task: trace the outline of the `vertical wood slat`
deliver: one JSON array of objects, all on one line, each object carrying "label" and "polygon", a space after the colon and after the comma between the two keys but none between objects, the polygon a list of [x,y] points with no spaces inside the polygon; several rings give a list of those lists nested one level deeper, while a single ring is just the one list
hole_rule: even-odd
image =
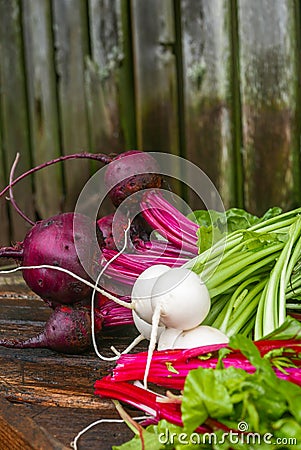
[{"label": "vertical wood slat", "polygon": [[[28,120],[26,90],[26,86],[23,59],[22,36],[20,12],[20,3],[16,0],[9,1],[5,0],[0,0],[0,59],[1,109],[2,135],[2,143],[5,156],[5,162],[9,171],[17,152],[21,153],[20,164],[15,175],[28,169],[31,165],[30,150],[28,128]],[[19,205],[28,216],[34,219],[34,204],[31,180],[27,179],[14,188],[14,196]],[[28,224],[19,216],[13,211],[11,211],[12,240],[23,240],[25,234],[28,229]]]},{"label": "vertical wood slat", "polygon": [[[60,123],[63,154],[67,154],[89,150],[89,141],[88,118],[84,88],[85,56],[88,52],[88,41],[86,7],[86,2],[82,0],[53,0],[53,21],[55,41],[55,54],[57,77],[57,85],[59,97]],[[64,206],[64,210],[73,210],[78,196],[85,182],[90,177],[90,161],[79,160],[66,163],[64,173],[64,177],[67,195]]]},{"label": "vertical wood slat", "polygon": [[176,64],[174,52],[175,38],[173,1],[169,0],[163,2],[159,0],[148,0],[142,1],[132,0],[132,12],[135,80],[138,147],[146,151],[156,151],[169,152],[176,155],[180,153],[179,143],[178,112],[178,90],[176,74]]},{"label": "vertical wood slat", "polygon": [[121,87],[119,85],[118,74],[123,58],[123,53],[121,35],[121,12],[119,0],[89,0],[89,20],[91,51],[91,59],[89,57],[86,72],[86,88],[88,103],[88,107],[91,136],[91,146],[94,152],[120,152],[124,146],[124,136],[120,120],[119,101],[119,91]]},{"label": "vertical wood slat", "polygon": [[[0,201],[0,224],[1,229],[0,236],[0,246],[5,246],[10,244],[10,234],[9,217],[7,205],[5,199],[1,198]],[[4,164],[2,163],[4,160],[4,153],[3,155],[4,149],[2,143],[1,120],[1,113],[0,116],[0,189],[2,190],[5,186],[5,180],[6,180]],[[0,96],[1,99],[1,93]],[[1,260],[0,263],[1,265]]]},{"label": "vertical wood slat", "polygon": [[[192,2],[185,0],[181,0],[182,49],[183,55],[184,102],[185,124],[186,157],[200,167],[216,185],[226,207],[236,204],[235,170],[236,162],[232,124],[233,119],[232,88],[232,66],[233,56],[231,52],[231,19],[230,2],[226,0],[200,0]],[[191,197],[190,203],[194,208],[201,207],[198,199]]]},{"label": "vertical wood slat", "polygon": [[298,74],[296,41],[297,31],[295,18],[296,14],[296,1],[276,0],[272,2],[268,0],[238,0],[238,7],[240,51],[240,67],[241,79],[244,161],[244,174],[245,205],[247,209],[261,213],[269,207],[277,204],[287,209],[293,206],[300,199],[299,186],[299,117]]},{"label": "vertical wood slat", "polygon": [[[25,46],[29,110],[30,120],[30,132],[33,164],[37,165],[60,155],[60,144],[57,100],[52,33],[51,12],[51,6],[49,0],[41,0],[37,2],[33,0],[23,0],[23,27]],[[57,165],[41,171],[35,175],[35,189],[36,209],[40,216],[44,218],[59,212],[61,207],[63,195],[62,186],[62,169]]]}]

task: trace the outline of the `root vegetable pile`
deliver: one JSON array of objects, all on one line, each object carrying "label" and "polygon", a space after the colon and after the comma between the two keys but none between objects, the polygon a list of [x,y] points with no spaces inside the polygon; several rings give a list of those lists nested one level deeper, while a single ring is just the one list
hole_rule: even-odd
[{"label": "root vegetable pile", "polygon": [[[266,431],[287,419],[301,437],[299,404],[301,392],[300,361],[300,344],[301,274],[300,270],[301,240],[301,208],[283,213],[277,208],[271,208],[261,219],[235,207],[223,213],[215,211],[197,211],[186,217],[164,197],[163,180],[157,162],[150,154],[134,150],[115,156],[85,153],[65,156],[36,167],[14,179],[14,165],[11,172],[9,184],[0,194],[9,193],[14,208],[32,227],[22,241],[11,246],[0,248],[0,257],[15,259],[28,286],[46,302],[53,310],[41,333],[28,339],[0,339],[0,345],[13,348],[43,347],[59,352],[77,354],[88,350],[93,346],[99,358],[119,361],[112,374],[95,383],[95,394],[113,398],[142,409],[156,422],[165,420],[163,427],[200,433],[233,429],[233,425],[245,420],[257,431]],[[13,197],[12,187],[28,175],[58,162],[78,158],[90,158],[107,165],[104,181],[113,206],[118,212],[118,221],[114,224],[115,214],[106,215],[95,222],[83,214],[68,212],[34,223],[21,211]],[[96,338],[103,328],[132,323],[140,333],[122,354],[115,349],[113,358],[104,358],[97,349]],[[181,394],[157,395],[146,386],[148,381],[166,388],[181,390]],[[149,340],[148,352],[125,355],[142,339]],[[144,430],[138,436],[144,445]]]},{"label": "root vegetable pile", "polygon": [[[107,165],[104,180],[113,207],[118,209],[118,220],[114,227],[114,213],[100,218],[95,223],[85,215],[71,212],[62,214],[34,223],[22,242],[0,249],[0,256],[14,259],[21,267],[27,285],[53,309],[65,304],[76,308],[89,304],[95,293],[98,300],[97,310],[105,326],[126,323],[135,324],[142,338],[150,340],[149,364],[155,345],[160,349],[182,348],[212,343],[227,343],[229,336],[239,333],[254,339],[262,338],[282,324],[290,312],[298,313],[300,293],[299,257],[301,248],[301,208],[284,213],[278,208],[271,208],[261,219],[235,207],[224,213],[213,211],[197,211],[187,218],[165,198],[163,186],[164,182],[157,162],[151,154],[135,150],[115,155],[83,153],[64,156],[40,165],[14,179],[12,168],[9,184],[0,194],[8,192],[13,199],[12,187],[28,175],[61,161],[79,158],[90,158]],[[119,250],[125,239],[125,229],[133,213],[126,239],[130,240],[126,251]],[[101,289],[93,282],[101,271]],[[12,203],[17,213],[22,214],[14,198]],[[78,248],[85,262],[84,267],[78,256]]]}]

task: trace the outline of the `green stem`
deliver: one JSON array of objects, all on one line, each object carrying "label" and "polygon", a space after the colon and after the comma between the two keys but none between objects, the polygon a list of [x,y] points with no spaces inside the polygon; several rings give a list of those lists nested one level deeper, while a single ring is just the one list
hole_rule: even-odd
[{"label": "green stem", "polygon": [[226,335],[230,336],[239,332],[250,319],[251,317],[255,317],[255,313],[259,303],[263,289],[266,284],[266,280],[264,280],[257,284],[249,293],[244,300],[245,300],[236,311],[232,318],[232,320],[229,325],[229,327],[226,331]]},{"label": "green stem", "polygon": [[260,269],[272,262],[274,262],[276,257],[275,254],[273,254],[261,259],[254,264],[248,265],[247,269],[238,271],[236,276],[234,272],[230,274],[231,278],[230,278],[225,281],[219,273],[218,280],[214,279],[211,284],[207,282],[207,287],[212,298],[226,291],[237,284],[242,282],[246,279],[252,274],[253,275]]},{"label": "green stem", "polygon": [[282,250],[276,263],[271,273],[266,292],[264,301],[263,322],[263,334],[265,335],[271,332],[280,325],[279,318],[281,318],[281,323],[283,323],[283,307],[285,312],[285,294],[286,286],[284,286],[284,281],[286,277],[285,271],[290,257],[292,248],[296,240],[300,235],[300,220],[291,225],[291,231],[289,234],[289,239]]},{"label": "green stem", "polygon": [[246,280],[236,289],[234,293],[231,297],[229,302],[226,307],[223,320],[220,327],[221,331],[226,332],[229,321],[235,305],[237,301],[240,297],[241,295],[245,298],[247,294],[243,295],[245,291],[249,292],[246,288],[253,283],[257,281],[259,281],[260,277],[253,277],[251,278]]}]

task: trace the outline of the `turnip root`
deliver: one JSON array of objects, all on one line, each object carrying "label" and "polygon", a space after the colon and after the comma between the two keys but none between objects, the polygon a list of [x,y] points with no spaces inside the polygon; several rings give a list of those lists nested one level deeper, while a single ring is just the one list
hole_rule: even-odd
[{"label": "turnip root", "polygon": [[[85,261],[89,261],[91,272],[96,259],[96,253],[99,249],[97,243],[92,240],[95,235],[95,225],[89,217],[83,215],[71,213],[63,213],[46,220],[38,221],[27,234],[22,244],[18,244],[17,248],[4,247],[0,252],[1,257],[13,257],[25,267],[29,266],[48,265],[62,267],[86,280],[90,280],[90,276],[83,267],[78,256],[78,248],[82,258],[84,254]],[[62,304],[71,304],[79,302],[88,301],[92,291],[90,287],[65,273],[47,269],[22,270],[23,277],[29,287],[52,307]],[[73,226],[76,218],[76,227]]]},{"label": "turnip root", "polygon": [[210,326],[204,325],[200,325],[192,329],[183,331],[176,329],[170,328],[166,328],[162,333],[159,338],[158,343],[158,350],[177,349],[185,349],[209,345],[228,343],[229,339],[225,334],[218,329]]},{"label": "turnip root", "polygon": [[[13,339],[0,339],[0,345],[6,347],[23,349],[26,348],[47,348],[59,352],[70,354],[79,354],[89,349],[92,343],[91,334],[91,317],[89,309],[82,307],[74,307],[67,305],[61,305],[54,310],[46,323],[42,332],[38,335],[25,340]],[[97,334],[101,330],[102,322],[101,318],[96,316],[95,319],[95,330]]]}]

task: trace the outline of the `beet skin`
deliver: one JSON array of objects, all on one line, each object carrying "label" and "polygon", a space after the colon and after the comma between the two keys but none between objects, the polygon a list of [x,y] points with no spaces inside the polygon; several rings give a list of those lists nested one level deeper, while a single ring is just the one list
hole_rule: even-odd
[{"label": "beet skin", "polygon": [[[43,220],[35,224],[27,234],[23,242],[23,249],[22,266],[49,265],[57,266],[68,270],[81,277],[86,280],[90,280],[90,277],[80,262],[77,251],[80,247],[80,254],[84,255],[85,261],[89,261],[92,274],[92,267],[95,260],[95,253],[97,250],[93,244],[93,236],[95,236],[95,225],[89,217],[82,215],[77,215],[76,226],[76,231],[73,228],[74,213],[63,213],[46,220]],[[73,277],[63,272],[52,269],[40,268],[42,269],[26,269],[22,271],[24,279],[30,288],[53,307],[59,304],[72,304],[83,301],[91,295],[91,288]]]},{"label": "beet skin", "polygon": [[[70,354],[78,354],[82,353],[90,348],[92,343],[91,334],[91,316],[88,308],[80,307],[74,307],[67,305],[61,305],[54,310],[47,321],[43,330],[40,334],[26,340],[12,339],[0,339],[0,345],[12,348],[47,348],[59,352]],[[101,330],[102,320],[97,315],[95,318],[95,332],[97,333]]]}]

